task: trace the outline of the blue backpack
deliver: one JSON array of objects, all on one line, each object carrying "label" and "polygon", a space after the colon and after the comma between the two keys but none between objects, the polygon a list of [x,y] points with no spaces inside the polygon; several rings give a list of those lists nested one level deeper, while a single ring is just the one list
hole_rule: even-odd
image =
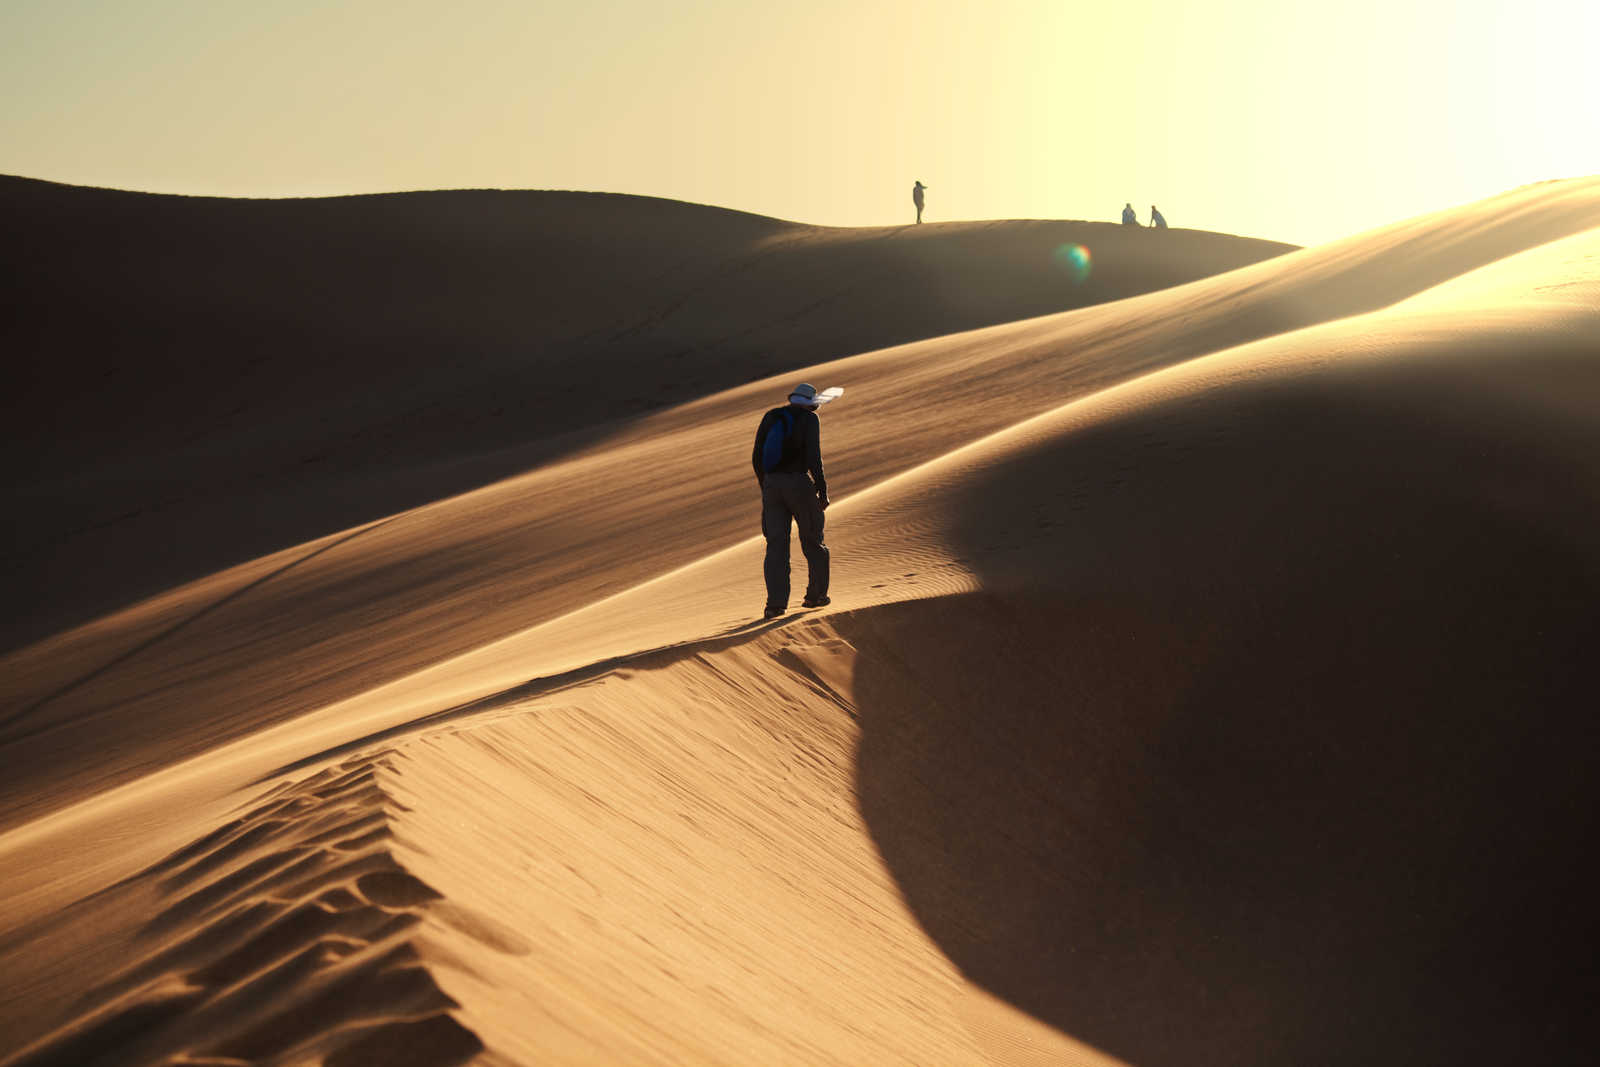
[{"label": "blue backpack", "polygon": [[763,442],[762,455],[763,468],[767,472],[773,472],[783,460],[787,451],[786,445],[795,427],[795,419],[792,410],[785,409],[780,411],[770,427]]}]

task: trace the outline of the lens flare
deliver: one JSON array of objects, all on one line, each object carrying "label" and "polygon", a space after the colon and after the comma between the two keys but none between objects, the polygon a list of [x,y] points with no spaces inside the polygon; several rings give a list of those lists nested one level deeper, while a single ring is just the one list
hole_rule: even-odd
[{"label": "lens flare", "polygon": [[1092,262],[1089,249],[1082,244],[1068,243],[1059,246],[1053,253],[1053,258],[1057,265],[1064,271],[1074,284],[1082,284],[1089,278]]}]

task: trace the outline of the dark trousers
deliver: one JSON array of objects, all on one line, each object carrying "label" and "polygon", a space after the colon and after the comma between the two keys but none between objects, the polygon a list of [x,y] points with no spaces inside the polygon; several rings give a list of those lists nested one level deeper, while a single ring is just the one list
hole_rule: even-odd
[{"label": "dark trousers", "polygon": [[790,595],[790,520],[798,526],[800,543],[808,565],[807,599],[826,596],[829,588],[829,552],[824,542],[824,514],[809,476],[805,473],[774,472],[766,475],[763,488],[762,530],[766,541],[764,568],[768,608],[785,609]]}]

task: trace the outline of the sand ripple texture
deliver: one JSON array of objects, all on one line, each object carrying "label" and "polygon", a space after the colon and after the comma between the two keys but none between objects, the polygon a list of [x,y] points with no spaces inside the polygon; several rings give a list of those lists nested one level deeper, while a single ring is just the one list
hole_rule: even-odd
[{"label": "sand ripple texture", "polygon": [[467,1062],[483,1045],[450,1015],[457,1004],[439,989],[417,950],[415,933],[425,911],[440,895],[395,862],[393,820],[400,811],[378,781],[392,757],[386,754],[346,762],[268,791],[257,805],[109,891],[147,892],[163,906],[132,936],[106,980],[71,1003],[72,1022],[3,1061],[15,1065],[320,1062],[332,1067],[382,1062],[446,1065]]}]

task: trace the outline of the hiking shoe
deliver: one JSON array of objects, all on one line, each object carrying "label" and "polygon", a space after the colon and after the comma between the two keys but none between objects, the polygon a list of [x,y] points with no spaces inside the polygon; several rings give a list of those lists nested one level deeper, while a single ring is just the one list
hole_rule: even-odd
[{"label": "hiking shoe", "polygon": [[802,607],[811,608],[825,606],[831,603],[831,597],[824,595],[819,597],[810,596],[803,600]]},{"label": "hiking shoe", "polygon": [[781,607],[773,607],[769,606],[764,609],[763,616],[764,619],[771,619],[779,616],[783,614],[785,609]]}]

